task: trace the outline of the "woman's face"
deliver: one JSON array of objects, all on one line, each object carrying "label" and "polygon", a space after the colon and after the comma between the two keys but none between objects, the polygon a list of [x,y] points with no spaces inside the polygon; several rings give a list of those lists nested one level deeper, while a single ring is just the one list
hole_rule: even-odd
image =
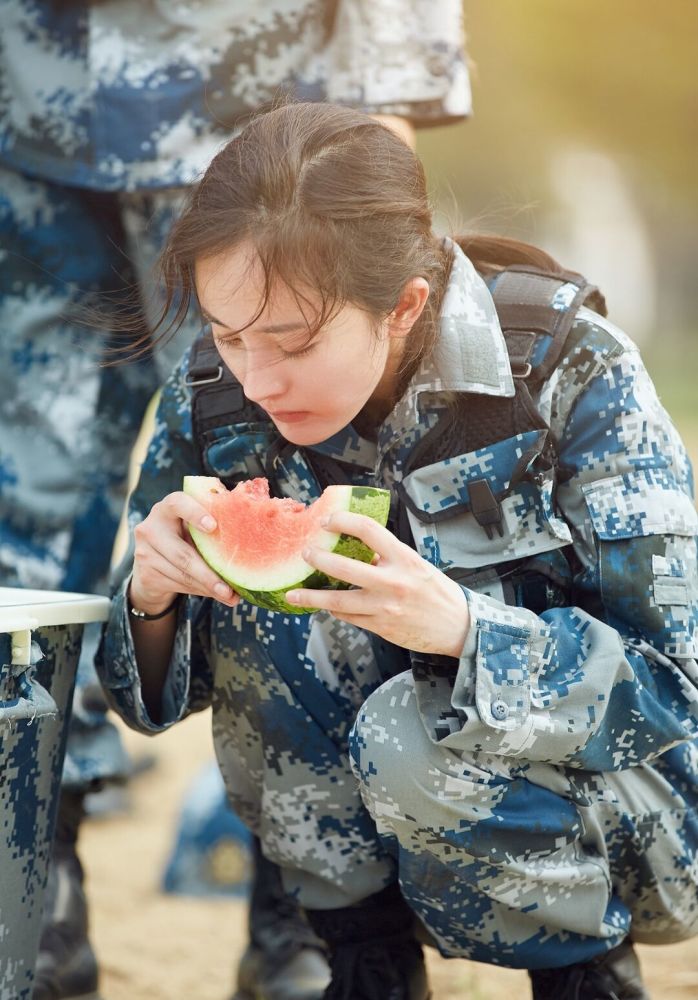
[{"label": "woman's face", "polygon": [[365,312],[352,305],[345,305],[308,344],[308,324],[291,290],[279,284],[260,316],[247,328],[263,297],[264,279],[258,260],[241,248],[199,260],[195,270],[196,289],[204,317],[211,323],[214,339],[223,361],[241,383],[248,398],[262,406],[286,439],[298,445],[311,445],[327,439],[351,422],[367,403],[378,412],[387,412],[396,381],[404,338],[391,336],[388,320],[377,328]]}]

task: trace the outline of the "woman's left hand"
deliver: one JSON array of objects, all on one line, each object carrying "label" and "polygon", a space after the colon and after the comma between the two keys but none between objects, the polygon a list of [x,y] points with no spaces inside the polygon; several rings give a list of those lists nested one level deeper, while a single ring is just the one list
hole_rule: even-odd
[{"label": "woman's left hand", "polygon": [[339,619],[368,630],[397,645],[416,651],[459,657],[470,626],[468,603],[460,586],[395,537],[386,529],[367,516],[348,512],[340,512],[332,515],[324,527],[329,531],[351,535],[361,540],[376,553],[372,563],[368,564],[316,548],[306,550],[302,556],[308,564],[328,575],[355,586],[356,590],[295,589],[288,592],[286,598],[290,604],[327,610]]}]

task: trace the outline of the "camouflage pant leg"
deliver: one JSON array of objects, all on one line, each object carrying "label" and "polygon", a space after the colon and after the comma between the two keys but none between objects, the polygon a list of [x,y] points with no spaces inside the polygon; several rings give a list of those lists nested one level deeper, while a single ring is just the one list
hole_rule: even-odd
[{"label": "camouflage pant leg", "polygon": [[[153,364],[148,358],[138,364],[101,368],[114,341],[107,318],[101,330],[88,326],[75,309],[96,301],[101,312],[107,308],[104,293],[123,302],[123,288],[136,282],[119,198],[51,184],[2,169],[0,175],[0,229],[3,258],[0,281],[0,421],[4,430],[0,442],[0,583],[10,586],[95,592],[104,590],[112,545],[125,497],[129,455],[148,401],[158,384]],[[88,629],[79,671],[63,780],[73,788],[100,778],[123,776],[129,766],[116,730],[90,693],[96,682],[90,660],[94,645]]]},{"label": "camouflage pant leg", "polygon": [[698,747],[698,740],[674,747],[650,763],[622,771],[599,774],[567,772],[576,797],[586,801],[600,822],[614,888],[629,908],[632,916],[631,933],[634,940],[649,943],[669,943],[698,934]]},{"label": "camouflage pant leg", "polygon": [[303,617],[285,616],[283,632],[279,628],[279,617],[242,603],[230,612],[232,624],[213,627],[213,648],[216,672],[213,696],[213,732],[217,756],[234,810],[261,839],[264,854],[281,866],[287,890],[295,893],[306,908],[332,908],[348,905],[369,896],[394,879],[395,864],[380,844],[373,821],[362,804],[347,752],[347,735],[363,699],[380,681],[367,635],[322,613]]},{"label": "camouflage pant leg", "polygon": [[93,660],[99,638],[100,625],[86,625],[83,635],[83,644],[76,677],[61,784],[70,791],[86,791],[105,781],[123,782],[127,780],[132,770],[131,760],[124,747],[120,733],[109,717],[101,687],[94,667]]},{"label": "camouflage pant leg", "polygon": [[[48,183],[0,168],[0,332],[0,415],[3,431],[0,447],[0,583],[9,586],[91,591],[103,588],[115,533],[124,503],[129,457],[147,402],[200,327],[197,315],[189,316],[173,342],[160,346],[137,363],[102,367],[104,360],[113,360],[109,349],[125,343],[109,329],[109,302],[119,311],[138,289],[144,308],[142,331],[146,332],[159,304],[152,286],[152,267],[182,199],[182,189],[116,195],[95,193]],[[97,306],[102,329],[91,325],[92,315],[78,312],[88,303]]]},{"label": "camouflage pant leg", "polygon": [[[63,786],[80,787],[96,779],[119,779],[129,775],[130,765],[117,730],[109,721],[99,702],[99,682],[92,662],[98,641],[99,627],[87,627],[78,673],[63,776]],[[144,313],[144,330],[152,328],[161,308],[159,292],[154,283],[154,266],[182,200],[184,189],[175,188],[148,192],[119,193],[114,199],[120,222],[119,232],[123,232],[121,252],[126,254],[133,274],[133,287],[138,289]],[[185,349],[199,331],[200,319],[193,309],[174,337],[152,347],[152,358],[141,362],[152,375],[152,388],[164,382]],[[125,439],[129,453],[135,434]],[[125,482],[127,469],[122,467],[121,472]]]},{"label": "camouflage pant leg", "polygon": [[99,585],[108,571],[112,541],[122,509],[129,452],[155,381],[152,365],[101,367],[112,339],[107,320],[100,330],[88,325],[75,311],[101,293],[112,292],[133,280],[122,250],[123,238],[113,197],[53,185],[2,169],[0,176],[0,230],[3,259],[0,277],[0,415],[3,431],[0,448],[0,571],[2,582],[12,586],[89,591]]},{"label": "camouflage pant leg", "polygon": [[619,942],[630,930],[641,940],[661,942],[680,939],[698,931],[698,905],[696,901],[698,837],[693,786],[693,811],[687,793],[696,765],[696,747],[680,748],[674,761],[611,774],[596,774],[486,754],[455,752],[432,742],[421,720],[410,673],[393,678],[369,698],[360,712],[349,743],[365,802],[387,847],[398,859],[402,890],[444,954],[525,969],[584,961]]}]

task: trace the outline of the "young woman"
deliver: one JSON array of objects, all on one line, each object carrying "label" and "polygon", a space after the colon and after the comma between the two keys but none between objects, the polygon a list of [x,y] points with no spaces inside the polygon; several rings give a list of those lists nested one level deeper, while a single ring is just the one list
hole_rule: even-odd
[{"label": "young woman", "polygon": [[[556,267],[543,253],[494,241],[458,244],[433,234],[421,166],[396,135],[362,114],[326,105],[289,105],[257,118],[215,158],[172,233],[162,264],[171,299],[182,315],[195,294],[222,360],[257,407],[195,442],[187,358],[164,388],[155,434],[131,506],[134,548],[102,645],[100,674],[115,707],[131,725],[153,734],[211,703],[218,759],[234,806],[256,834],[331,951],[332,977],[327,998],[425,998],[428,992],[419,937],[445,954],[531,970],[534,997],[644,997],[631,941],[672,942],[698,930],[696,522],[689,461],[630,340],[597,313],[577,304],[577,286],[563,274],[550,308],[573,312],[565,339],[519,331],[525,364],[511,362],[492,297],[504,257]],[[207,511],[180,491],[182,475],[201,472],[200,451],[208,473],[245,479],[274,453],[274,487],[305,502],[318,497],[328,460],[346,482],[389,488],[394,501],[388,529],[356,514],[334,514],[327,527],[359,537],[378,553],[371,566],[311,549],[303,557],[312,566],[354,585],[346,591],[298,591],[287,599],[322,609],[309,617],[267,612],[244,603],[200,560],[185,525],[214,529]],[[531,389],[525,407],[511,407],[516,382]]]}]

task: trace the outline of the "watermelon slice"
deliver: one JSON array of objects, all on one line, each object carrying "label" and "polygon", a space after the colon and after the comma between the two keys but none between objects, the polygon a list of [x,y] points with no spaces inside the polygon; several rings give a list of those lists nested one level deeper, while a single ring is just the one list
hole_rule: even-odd
[{"label": "watermelon slice", "polygon": [[194,543],[207,564],[244,599],[263,608],[297,614],[309,613],[315,609],[290,605],[285,599],[286,591],[296,588],[335,588],[348,586],[316,570],[303,560],[301,552],[309,545],[369,563],[375,553],[362,542],[353,537],[328,531],[320,526],[321,519],[338,511],[350,511],[368,515],[384,526],[387,522],[390,504],[390,492],[379,488],[338,485],[328,486],[319,499],[308,506],[289,498],[270,498],[267,479],[258,478],[242,482],[230,491],[215,477],[185,476],[183,491],[195,499],[210,512],[217,522],[217,530],[206,534],[190,524],[189,529]]}]

